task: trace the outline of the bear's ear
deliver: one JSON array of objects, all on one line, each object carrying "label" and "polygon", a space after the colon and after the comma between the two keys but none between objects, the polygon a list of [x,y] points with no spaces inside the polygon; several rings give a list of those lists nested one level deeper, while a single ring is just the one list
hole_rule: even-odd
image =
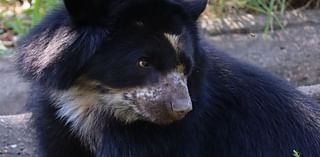
[{"label": "bear's ear", "polygon": [[64,3],[67,10],[72,19],[77,22],[84,22],[84,23],[93,21],[95,22],[103,19],[107,14],[111,4],[110,0],[64,0]]},{"label": "bear's ear", "polygon": [[195,19],[197,19],[205,9],[208,3],[208,0],[174,0],[176,1],[180,3],[181,3],[182,7],[185,8],[186,11],[190,13],[191,16]]}]

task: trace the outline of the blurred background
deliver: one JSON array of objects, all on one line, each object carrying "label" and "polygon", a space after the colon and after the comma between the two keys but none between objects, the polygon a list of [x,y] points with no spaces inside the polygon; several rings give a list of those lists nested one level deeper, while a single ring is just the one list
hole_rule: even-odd
[{"label": "blurred background", "polygon": [[[202,32],[216,47],[225,51],[235,57],[264,68],[277,75],[291,82],[294,86],[316,98],[320,98],[320,8],[320,0],[210,0],[207,10],[203,14],[199,22]],[[61,3],[60,0],[0,0],[0,157],[29,157],[34,156],[34,145],[32,141],[31,130],[26,127],[27,122],[30,115],[27,108],[22,107],[25,103],[28,89],[28,85],[22,80],[18,78],[13,63],[13,55],[15,51],[16,42],[20,37],[24,35],[45,16],[48,11]]]}]

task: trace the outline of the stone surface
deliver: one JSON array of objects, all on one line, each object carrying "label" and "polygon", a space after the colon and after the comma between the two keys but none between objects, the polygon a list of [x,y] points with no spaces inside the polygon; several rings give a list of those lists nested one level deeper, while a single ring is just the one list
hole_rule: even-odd
[{"label": "stone surface", "polygon": [[308,86],[302,86],[298,88],[299,90],[314,98],[318,100],[319,103],[320,101],[320,84],[316,85]]}]

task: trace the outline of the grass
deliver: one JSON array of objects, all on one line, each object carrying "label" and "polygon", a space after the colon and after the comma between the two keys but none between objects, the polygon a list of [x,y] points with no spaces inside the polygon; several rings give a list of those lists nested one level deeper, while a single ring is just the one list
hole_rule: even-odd
[{"label": "grass", "polygon": [[265,32],[272,31],[275,22],[283,28],[283,25],[277,16],[275,16],[275,13],[278,12],[281,14],[283,14],[287,6],[287,1],[285,0],[267,0],[269,1],[263,0],[249,0],[249,3],[247,4],[247,8],[249,8],[260,13],[267,15],[267,18],[265,28]]},{"label": "grass", "polygon": [[222,16],[227,12],[235,10],[239,10],[243,12],[247,12],[257,14],[263,14],[267,16],[267,18],[265,22],[265,32],[268,33],[268,32],[273,30],[274,25],[276,24],[283,28],[283,24],[282,23],[276,15],[278,15],[275,13],[282,14],[283,14],[289,5],[289,1],[287,0],[211,0],[210,3],[212,6],[212,10],[215,15]]}]

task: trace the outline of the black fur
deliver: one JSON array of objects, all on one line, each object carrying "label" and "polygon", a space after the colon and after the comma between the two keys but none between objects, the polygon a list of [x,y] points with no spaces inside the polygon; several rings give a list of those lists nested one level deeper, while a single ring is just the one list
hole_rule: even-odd
[{"label": "black fur", "polygon": [[[33,123],[38,133],[40,151],[42,156],[52,157],[190,157],[291,157],[294,149],[300,151],[303,157],[320,157],[320,111],[319,105],[283,81],[260,69],[236,60],[217,50],[203,40],[199,39],[195,20],[203,9],[205,1],[144,0],[112,1],[96,0],[92,2],[69,0],[65,0],[67,8],[61,7],[50,14],[20,42],[17,57],[18,68],[23,76],[32,82],[33,91],[30,98],[30,104],[34,107],[33,118]],[[109,115],[105,122],[100,122],[103,127],[103,139],[94,153],[72,130],[70,124],[64,119],[57,117],[56,101],[50,95],[56,90],[68,90],[77,78],[85,74],[88,78],[99,81],[114,88],[124,88],[147,85],[157,81],[158,75],[165,74],[177,65],[177,61],[174,51],[164,39],[158,37],[160,33],[167,33],[178,34],[183,32],[183,27],[187,29],[181,40],[183,54],[179,58],[185,66],[185,73],[188,77],[188,86],[193,105],[193,111],[180,121],[167,125],[159,125],[148,122],[140,121],[130,124],[125,124]],[[145,53],[155,59],[155,68],[142,71],[132,68],[137,57]],[[147,27],[140,28],[132,23],[142,20]],[[109,92],[98,86],[99,91]]]}]

